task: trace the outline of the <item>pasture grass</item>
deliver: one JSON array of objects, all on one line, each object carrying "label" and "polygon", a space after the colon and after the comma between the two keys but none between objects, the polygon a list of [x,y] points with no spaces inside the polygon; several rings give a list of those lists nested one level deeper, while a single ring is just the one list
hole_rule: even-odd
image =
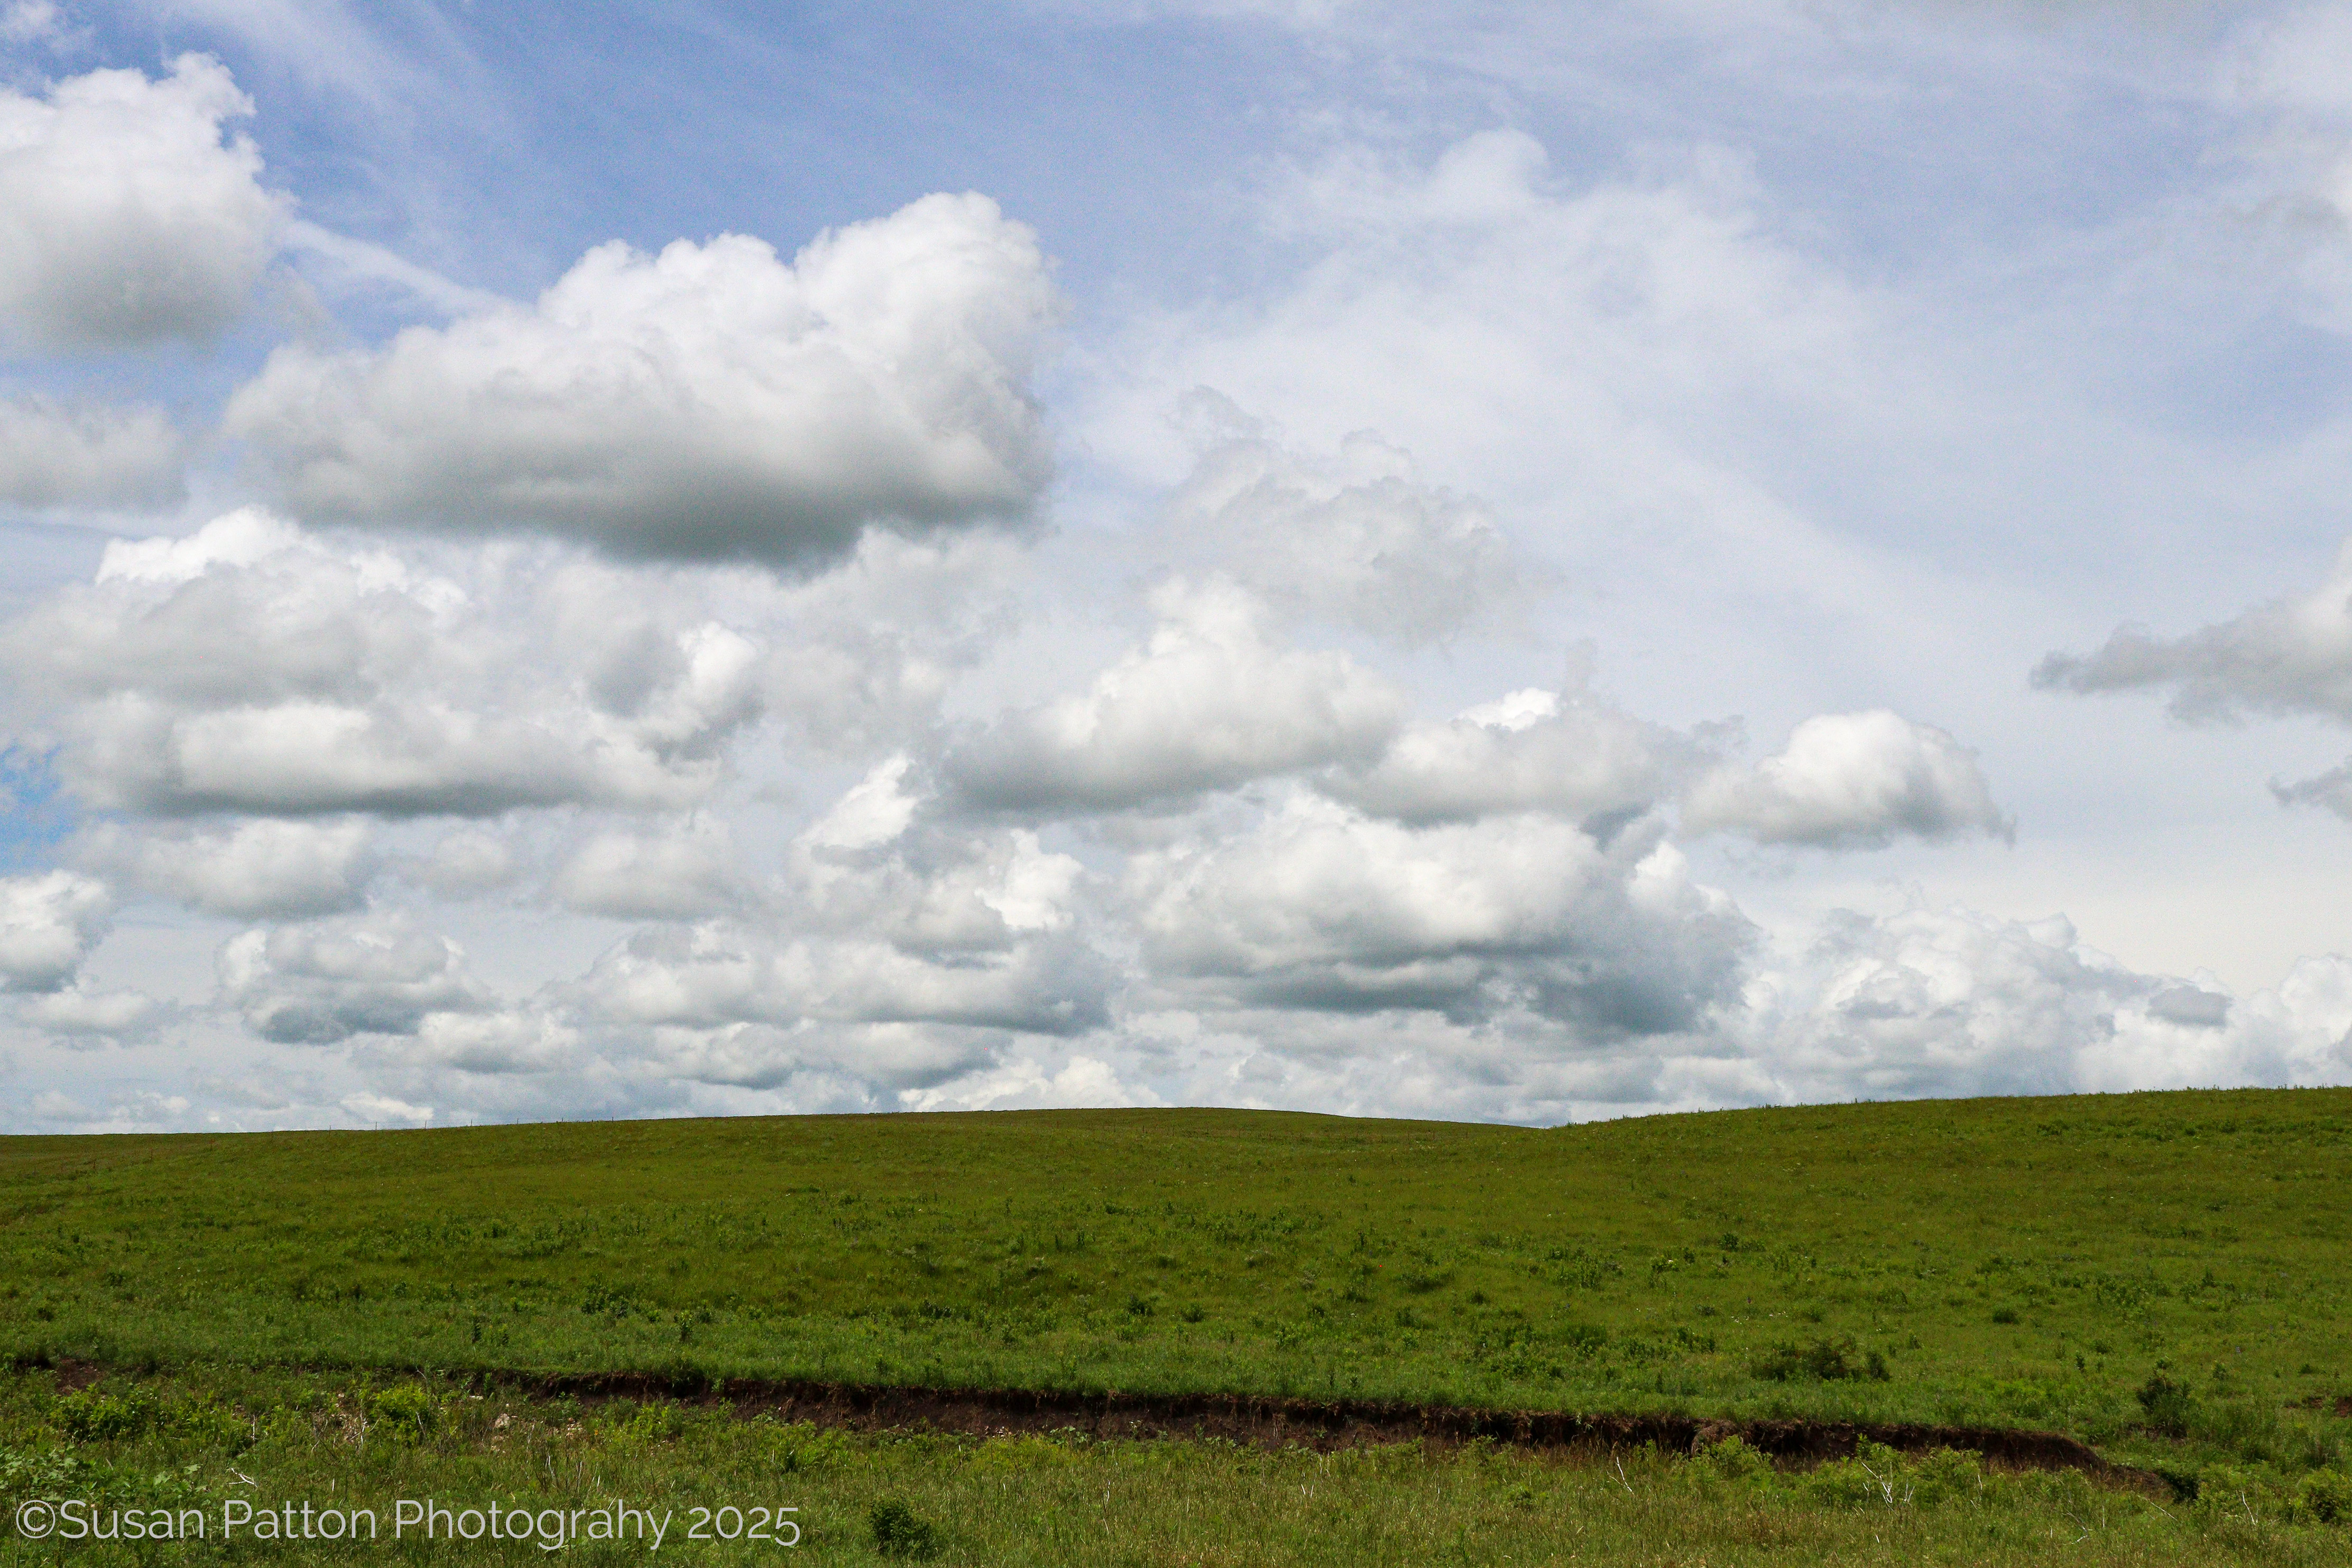
[{"label": "pasture grass", "polygon": [[[62,1395],[43,1370],[0,1377],[0,1495],[82,1500],[119,1536],[113,1512],[205,1522],[205,1539],[99,1542],[0,1534],[0,1563],[70,1563],[99,1568],[261,1556],[291,1563],[546,1558],[551,1545],[576,1563],[817,1561],[1156,1568],[1367,1568],[1406,1563],[1567,1563],[1690,1568],[1826,1564],[2314,1565],[2352,1562],[2352,1531],[2320,1516],[2310,1495],[2211,1480],[2197,1500],[2177,1502],[2099,1489],[2074,1473],[2001,1474],[1950,1451],[1915,1458],[1872,1451],[1804,1473],[1777,1471],[1737,1443],[1688,1457],[1635,1453],[1534,1454],[1481,1444],[1449,1449],[1417,1443],[1321,1454],[1191,1441],[1091,1441],[1075,1433],[983,1438],[921,1434],[866,1436],[665,1403],[525,1401],[446,1381],[235,1370],[126,1378]],[[252,1514],[310,1503],[313,1540],[257,1540]],[[439,1542],[392,1538],[402,1499],[450,1510]],[[755,1544],[741,1539],[752,1508],[794,1510],[798,1545]],[[624,1506],[665,1522],[657,1552],[643,1522],[618,1542],[595,1536],[595,1512]],[[450,1545],[448,1529],[485,1536],[490,1502],[528,1515],[520,1541]],[[373,1541],[324,1542],[327,1511],[373,1513]],[[247,1505],[235,1541],[220,1538],[228,1500]],[[688,1540],[732,1527],[739,1540]]]},{"label": "pasture grass", "polygon": [[2229,1464],[2287,1496],[2300,1475],[2342,1468],[2352,1406],[2352,1089],[2302,1089],[1854,1105],[1661,1117],[1545,1130],[1214,1110],[1137,1110],[551,1124],[404,1132],[0,1139],[0,1355],[23,1367],[76,1357],[122,1369],[268,1367],[416,1373],[656,1371],[717,1379],[795,1377],[892,1384],[1334,1396],[1580,1410],[2054,1427],[2182,1477]]}]

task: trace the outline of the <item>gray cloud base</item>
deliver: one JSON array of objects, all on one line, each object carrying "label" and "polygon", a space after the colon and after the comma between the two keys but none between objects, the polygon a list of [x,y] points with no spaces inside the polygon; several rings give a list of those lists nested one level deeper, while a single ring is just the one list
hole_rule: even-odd
[{"label": "gray cloud base", "polygon": [[184,440],[166,416],[154,407],[115,408],[86,403],[69,403],[33,395],[0,397],[0,503],[37,510],[68,507],[146,507],[176,501],[184,498]]}]

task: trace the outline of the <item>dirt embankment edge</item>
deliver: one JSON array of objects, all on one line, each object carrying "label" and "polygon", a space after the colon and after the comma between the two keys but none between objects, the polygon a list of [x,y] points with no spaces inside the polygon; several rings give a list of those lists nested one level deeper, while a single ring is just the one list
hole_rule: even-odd
[{"label": "dirt embankment edge", "polygon": [[2158,1473],[2111,1462],[2077,1439],[2053,1432],[1923,1424],[1711,1418],[1675,1415],[1598,1415],[1349,1400],[1324,1401],[1227,1394],[1164,1394],[905,1386],[791,1380],[708,1380],[643,1373],[494,1375],[492,1383],[534,1397],[676,1399],[866,1432],[914,1429],[985,1436],[1071,1430],[1103,1438],[1217,1438],[1260,1447],[1298,1446],[1318,1449],[1426,1440],[1456,1444],[1484,1440],[1537,1449],[1612,1448],[1654,1444],[1661,1451],[1686,1454],[1734,1436],[1783,1464],[1806,1465],[1853,1456],[1864,1438],[1907,1454],[1948,1448],[1976,1451],[1990,1465],[2009,1469],[2075,1469],[2102,1483],[2170,1497],[2171,1486]]},{"label": "dirt embankment edge", "polygon": [[[1257,1447],[1303,1447],[1320,1451],[1419,1440],[1458,1445],[1485,1440],[1530,1449],[1598,1450],[1654,1445],[1663,1453],[1689,1454],[1734,1436],[1783,1465],[1804,1466],[1852,1457],[1864,1439],[1913,1455],[1946,1448],[1977,1452],[1990,1465],[2005,1469],[2075,1470],[2103,1484],[2170,1498],[2176,1489],[2159,1472],[2113,1463],[2076,1438],[2047,1431],[1926,1424],[1593,1414],[1353,1400],[1317,1400],[1216,1394],[1169,1394],[893,1385],[802,1380],[712,1379],[696,1373],[539,1373],[481,1368],[463,1376],[530,1398],[671,1400],[863,1432],[928,1430],[984,1436],[1075,1431],[1103,1439],[1220,1439]],[[41,1357],[16,1364],[52,1366],[61,1390],[87,1386],[118,1369],[75,1358]],[[424,1369],[385,1368],[391,1372],[438,1376]]]}]

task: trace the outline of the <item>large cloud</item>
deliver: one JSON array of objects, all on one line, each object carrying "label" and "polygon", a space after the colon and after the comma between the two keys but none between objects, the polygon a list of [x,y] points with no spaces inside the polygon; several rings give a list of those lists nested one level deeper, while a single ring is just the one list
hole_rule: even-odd
[{"label": "large cloud", "polygon": [[27,997],[16,1009],[19,1020],[55,1040],[78,1047],[144,1040],[173,1012],[139,991],[107,990],[83,984]]},{"label": "large cloud", "polygon": [[1604,836],[1612,823],[1629,820],[1667,798],[1677,781],[1705,757],[1702,744],[1633,718],[1589,691],[1580,680],[1559,690],[1529,688],[1465,710],[1447,723],[1414,725],[1400,733],[1374,763],[1325,774],[1318,787],[1373,815],[1424,824],[1536,810],[1569,817]]},{"label": "large cloud", "polygon": [[107,886],[95,879],[62,870],[0,879],[0,988],[16,992],[48,993],[58,991],[70,983],[87,952],[102,933],[114,904]]},{"label": "large cloud", "polygon": [[1723,769],[1696,784],[1684,805],[1683,822],[1693,832],[1729,831],[1766,843],[1801,844],[1828,848],[1881,848],[1901,835],[1937,841],[1978,832],[2003,837],[2011,831],[1972,754],[1948,732],[1882,710],[1811,717],[1797,726],[1784,750],[1750,769]]},{"label": "large cloud", "polygon": [[802,927],[840,936],[880,940],[927,959],[963,962],[966,955],[1000,953],[1072,931],[1077,923],[1084,869],[1074,857],[1044,849],[1034,833],[1024,830],[975,832],[953,822],[921,821],[916,814],[927,804],[903,792],[905,759],[887,760],[801,835],[793,847],[786,902]]},{"label": "large cloud", "polygon": [[75,405],[30,395],[0,398],[0,503],[37,509],[72,505],[141,505],[177,500],[183,491],[184,441],[162,411],[150,407],[116,408],[89,404]]},{"label": "large cloud", "polygon": [[1160,622],[1147,642],[1099,674],[1086,692],[1004,717],[950,752],[946,770],[968,799],[982,806],[1047,813],[1105,811],[1173,801],[1271,775],[1375,755],[1402,717],[1402,697],[1392,685],[1340,653],[1286,650],[1269,639],[1260,603],[1228,582],[1165,584],[1152,597]]},{"label": "large cloud", "polygon": [[[908,786],[911,763],[902,754],[881,763],[793,840],[755,919],[717,919],[641,931],[603,954],[580,979],[551,987],[533,1007],[555,1014],[605,1062],[628,1064],[632,1097],[677,1095],[678,1085],[794,1096],[791,1103],[835,1109],[877,1109],[890,1091],[924,1087],[990,1066],[1006,1039],[1069,1037],[1104,1027],[1118,975],[1080,931],[1081,868],[1074,858],[1042,849],[1034,834],[934,821],[936,805]],[[643,912],[676,915],[710,892],[708,864],[692,855],[683,872],[639,854],[614,875],[634,895],[684,885],[676,904]],[[404,1060],[423,1060],[422,1047],[402,1048]],[[742,898],[740,881],[716,890]]]},{"label": "large cloud", "polygon": [[182,56],[166,77],[153,81],[136,70],[101,70],[58,83],[44,99],[0,89],[0,330],[40,346],[120,348],[173,338],[208,339],[239,315],[271,254],[281,201],[261,187],[259,153],[242,137],[223,141],[223,124],[253,110],[224,68],[207,58]]},{"label": "large cloud", "polygon": [[240,1011],[248,1026],[264,1039],[286,1044],[336,1045],[361,1035],[415,1036],[434,1015],[490,1012],[496,1001],[470,973],[463,951],[448,939],[420,929],[403,917],[257,929],[234,938],[221,949],[218,963],[221,1000]]},{"label": "large cloud", "polygon": [[1604,846],[1576,826],[1531,814],[1422,828],[1380,821],[1298,792],[1252,831],[1209,845],[1183,845],[1138,857],[1129,877],[1150,965],[1185,994],[1205,994],[1244,1005],[1351,1012],[1418,1007],[1458,1017],[1487,1017],[1519,1010],[1573,1026],[1593,1037],[1696,1032],[1716,1006],[1736,998],[1739,964],[1752,929],[1725,896],[1690,881],[1680,856],[1653,832],[1620,834]]},{"label": "large cloud", "polygon": [[2059,1093],[2074,1089],[2079,1052],[2111,1037],[2118,1007],[2158,991],[2157,983],[2084,951],[2063,918],[2032,923],[1999,920],[1965,910],[1936,910],[1921,908],[1877,920],[1849,912],[1832,916],[1820,934],[1795,1005],[1781,1013],[1764,1049],[1790,1098],[1903,1098],[1992,1093]]},{"label": "large cloud", "polygon": [[110,826],[92,832],[85,841],[84,854],[142,889],[210,913],[237,919],[297,919],[349,911],[362,904],[364,886],[375,868],[372,828],[365,821],[293,822],[261,819],[201,830],[133,835]]},{"label": "large cloud", "polygon": [[761,710],[759,649],[739,633],[635,589],[624,602],[530,561],[482,559],[469,585],[373,549],[330,543],[249,509],[216,520],[188,539],[110,543],[93,584],[57,595],[0,632],[19,699],[49,713],[66,742],[61,769],[92,805],[164,815],[220,811],[296,816],[353,812],[480,815],[567,803],[676,807],[698,800],[721,774],[724,744]]},{"label": "large cloud", "polygon": [[311,517],[387,521],[467,533],[520,525],[589,541],[622,556],[814,566],[845,555],[872,521],[924,530],[1023,513],[1049,474],[1047,439],[1025,386],[1053,303],[1035,237],[982,195],[940,195],[818,237],[788,265],[761,240],[727,235],[702,246],[680,240],[651,258],[616,243],[594,249],[534,303],[467,316],[445,328],[410,328],[380,352],[285,348],[229,404],[226,426],[274,456],[291,502]]}]

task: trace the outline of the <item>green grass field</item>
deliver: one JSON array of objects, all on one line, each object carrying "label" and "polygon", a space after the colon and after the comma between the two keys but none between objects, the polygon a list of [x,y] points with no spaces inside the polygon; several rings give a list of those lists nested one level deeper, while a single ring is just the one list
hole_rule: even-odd
[{"label": "green grass field", "polygon": [[[201,1542],[0,1541],[0,1562],[123,1565],[255,1556],[300,1563],[548,1560],[543,1544],[587,1563],[685,1562],[994,1564],[1035,1568],[1402,1568],[1425,1564],[1641,1563],[1648,1568],[1797,1568],[1801,1565],[2137,1568],[2252,1563],[2314,1568],[2347,1561],[2345,1527],[2297,1521],[2273,1498],[2216,1487],[2191,1503],[2102,1490],[2074,1473],[1992,1474],[1957,1456],[1910,1461],[1872,1454],[1804,1473],[1777,1473],[1734,1448],[1691,1460],[1642,1453],[1563,1457],[1478,1447],[1438,1452],[1410,1444],[1326,1455],[1194,1442],[1088,1442],[1072,1436],[978,1439],[925,1435],[867,1437],[662,1405],[531,1403],[446,1391],[431,1400],[400,1398],[415,1386],[306,1375],[247,1373],[151,1378],[58,1398],[37,1373],[0,1394],[0,1495],[91,1500],[98,1510],[205,1521]],[[742,1540],[752,1521],[717,1516],[727,1506],[794,1510],[801,1542],[792,1549]],[[313,1506],[311,1541],[260,1541],[250,1515],[290,1502]],[[667,1522],[656,1554],[642,1524],[617,1543],[596,1536],[595,1512],[621,1504]],[[451,1509],[436,1542],[392,1538],[402,1500]],[[373,1541],[322,1542],[325,1512],[373,1511]],[[488,1541],[489,1503],[527,1513],[526,1541]],[[221,1525],[233,1502],[247,1516],[226,1544]],[[451,1546],[447,1533],[470,1528],[476,1544]],[[738,1541],[690,1541],[733,1526]]]},{"label": "green grass field", "polygon": [[[2192,1485],[2200,1474],[2243,1492],[2242,1527],[2148,1510],[2148,1530],[2190,1530],[2200,1551],[2239,1551],[2214,1531],[2279,1527],[2343,1465],[2352,1386],[2352,1089],[1860,1105],[1654,1118],[1549,1131],[1199,1110],[566,1124],[415,1132],[0,1140],[0,1351],[22,1369],[83,1359],[226,1400],[256,1432],[268,1424],[217,1379],[264,1368],[322,1400],[364,1401],[369,1389],[408,1377],[446,1401],[471,1372],[650,1371],[710,1377],[1361,1397],[1570,1410],[1923,1421],[2059,1429]],[[1371,1462],[1253,1457],[1237,1469],[1150,1445],[1065,1456],[1036,1487],[1077,1468],[1110,1489],[1171,1475],[1247,1490],[1286,1464],[1339,1464],[1352,1484],[1465,1497],[1462,1458],[1419,1458],[1393,1477]],[[1678,1506],[1830,1519],[1794,1482],[1738,1500],[1660,1460]],[[15,1455],[73,1442],[37,1370],[23,1372]],[[1536,1468],[1509,1487],[1574,1486],[1632,1500],[1607,1471],[1517,1456],[1491,1464]],[[859,1438],[850,1469],[929,1474],[902,1442]],[[1736,1530],[1689,1561],[1828,1561],[1738,1547]],[[2052,1523],[2038,1492],[2000,1503],[2028,1534]],[[2308,1549],[2336,1562],[2352,1531],[2318,1522]],[[162,1427],[137,1439],[196,1452]],[[1589,1561],[1651,1561],[1600,1547]]]}]

